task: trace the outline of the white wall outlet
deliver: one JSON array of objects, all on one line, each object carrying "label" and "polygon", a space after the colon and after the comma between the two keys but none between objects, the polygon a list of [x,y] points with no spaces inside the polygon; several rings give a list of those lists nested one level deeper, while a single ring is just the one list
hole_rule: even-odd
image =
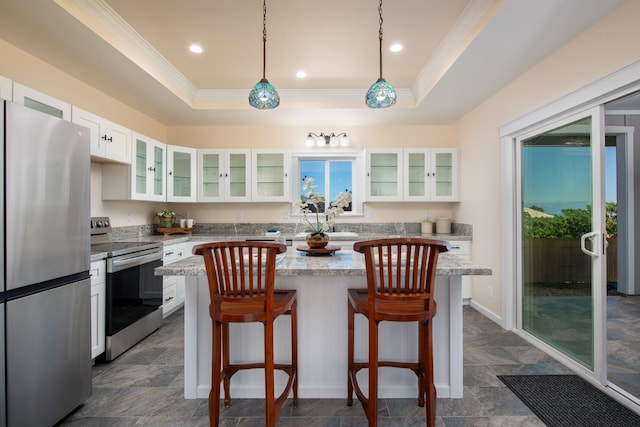
[{"label": "white wall outlet", "polygon": [[371,212],[367,212],[366,215],[366,219],[369,220],[373,219],[373,214]]},{"label": "white wall outlet", "polygon": [[487,289],[488,294],[488,298],[493,298],[493,287],[491,286],[490,285]]},{"label": "white wall outlet", "polygon": [[236,214],[236,220],[239,221],[243,220],[243,213],[242,211],[238,211]]},{"label": "white wall outlet", "polygon": [[132,220],[131,217],[131,213],[127,213],[126,216],[126,223],[129,224],[130,224]]},{"label": "white wall outlet", "polygon": [[290,217],[289,213],[287,212],[285,212],[284,215],[284,219],[285,221],[289,221]]},{"label": "white wall outlet", "polygon": [[428,212],[425,212],[425,220],[429,220],[430,218],[430,212],[426,211]]}]

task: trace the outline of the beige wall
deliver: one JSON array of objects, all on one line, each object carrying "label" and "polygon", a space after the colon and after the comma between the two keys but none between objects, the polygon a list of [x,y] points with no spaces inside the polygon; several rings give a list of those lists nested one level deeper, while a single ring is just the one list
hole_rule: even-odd
[{"label": "beige wall", "polygon": [[[497,315],[501,314],[501,295],[502,285],[511,287],[512,283],[503,283],[501,275],[501,240],[502,236],[501,199],[501,169],[500,148],[498,135],[500,127],[515,119],[564,96],[640,59],[640,28],[637,24],[637,19],[640,15],[640,1],[629,2],[592,27],[531,69],[456,123],[457,139],[464,166],[461,179],[463,191],[462,202],[454,211],[454,216],[462,222],[474,223],[474,237],[472,255],[474,261],[492,267],[494,274],[490,277],[474,277],[473,297],[476,302]],[[493,287],[493,298],[488,297],[489,287]]]}]

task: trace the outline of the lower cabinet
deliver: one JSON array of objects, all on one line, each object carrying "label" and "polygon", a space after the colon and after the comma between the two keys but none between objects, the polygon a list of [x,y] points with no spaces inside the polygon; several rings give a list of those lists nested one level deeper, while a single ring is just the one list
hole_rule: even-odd
[{"label": "lower cabinet", "polygon": [[[185,295],[185,276],[165,276],[163,279],[163,318],[168,316],[184,305]],[[163,264],[166,265],[191,255],[186,250],[186,243],[165,245],[163,255]]]},{"label": "lower cabinet", "polygon": [[105,313],[106,307],[105,303],[106,293],[106,260],[96,261],[91,263],[91,291],[90,295],[91,301],[91,357],[93,359],[101,354],[105,351]]}]

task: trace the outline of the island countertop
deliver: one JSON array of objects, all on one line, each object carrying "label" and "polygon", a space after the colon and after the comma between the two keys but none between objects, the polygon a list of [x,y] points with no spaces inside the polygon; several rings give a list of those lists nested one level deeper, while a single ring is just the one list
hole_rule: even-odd
[{"label": "island countertop", "polygon": [[[281,276],[364,276],[366,272],[363,255],[352,250],[340,250],[329,256],[309,256],[293,247],[288,248],[285,256],[280,258],[276,265],[276,275]],[[492,275],[490,268],[474,264],[455,255],[442,252],[439,257],[436,274],[440,276],[485,275]],[[155,269],[155,274],[165,276],[204,276],[206,272],[202,257],[195,255]]]}]

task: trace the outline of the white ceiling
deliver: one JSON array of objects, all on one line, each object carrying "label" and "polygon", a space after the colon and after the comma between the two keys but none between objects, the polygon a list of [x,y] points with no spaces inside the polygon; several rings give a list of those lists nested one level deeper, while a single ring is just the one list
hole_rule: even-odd
[{"label": "white ceiling", "polygon": [[[267,78],[278,89],[282,102],[277,110],[259,111],[247,105],[248,90],[262,77],[262,0],[0,0],[0,37],[106,93],[168,125],[223,124],[355,125],[405,123],[435,124],[453,122],[541,60],[619,6],[624,0],[388,0],[383,4],[384,30],[383,76],[398,90],[398,104],[388,109],[370,110],[364,104],[365,91],[378,78],[378,1],[372,0],[267,0]],[[197,57],[186,50],[191,42],[201,43],[206,51]],[[387,47],[399,41],[406,48],[400,53],[390,53]],[[294,76],[300,68],[309,74],[303,81]]]}]

